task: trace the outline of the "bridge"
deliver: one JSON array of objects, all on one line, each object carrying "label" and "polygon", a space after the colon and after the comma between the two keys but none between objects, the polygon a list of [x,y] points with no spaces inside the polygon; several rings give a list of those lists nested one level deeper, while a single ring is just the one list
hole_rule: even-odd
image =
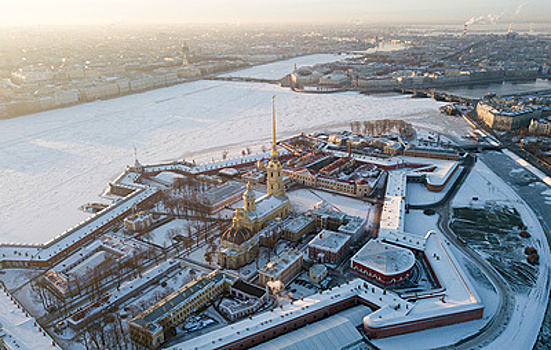
[{"label": "bridge", "polygon": [[262,83],[275,84],[280,84],[280,80],[267,79],[263,78],[243,77],[236,77],[232,76],[224,77],[219,76],[215,77],[211,77],[205,78],[205,80],[222,81],[246,82]]},{"label": "bridge", "polygon": [[460,146],[458,148],[465,151],[477,151],[481,152],[487,150],[494,150],[499,151],[503,149],[503,145],[493,145],[485,143],[483,144],[468,144]]}]

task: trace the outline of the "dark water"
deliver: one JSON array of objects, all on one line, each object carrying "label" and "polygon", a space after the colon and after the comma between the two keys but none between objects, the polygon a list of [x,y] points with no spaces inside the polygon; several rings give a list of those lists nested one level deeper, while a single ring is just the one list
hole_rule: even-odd
[{"label": "dark water", "polygon": [[490,92],[495,93],[498,95],[504,95],[525,92],[531,92],[545,90],[551,90],[551,81],[539,79],[531,82],[507,82],[500,84],[479,85],[468,87],[453,88],[445,89],[445,92],[460,96],[465,98],[478,99],[483,97],[485,93]]}]

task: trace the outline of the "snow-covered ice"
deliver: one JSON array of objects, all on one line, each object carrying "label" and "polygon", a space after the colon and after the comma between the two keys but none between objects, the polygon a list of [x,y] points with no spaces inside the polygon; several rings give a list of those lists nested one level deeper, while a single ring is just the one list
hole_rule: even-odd
[{"label": "snow-covered ice", "polygon": [[[213,81],[198,81],[105,101],[101,101],[0,121],[0,229],[0,242],[44,242],[89,216],[76,208],[85,203],[96,201],[110,180],[114,179],[132,160],[133,147],[137,146],[140,161],[147,164],[204,153],[264,142],[270,138],[271,96],[277,94],[278,137],[327,128],[348,128],[351,120],[394,118],[407,120],[417,126],[444,132],[453,130],[460,136],[467,130],[466,123],[456,118],[443,118],[438,112],[439,103],[431,99],[412,99],[406,96],[374,97],[351,93],[325,95],[313,94],[298,94],[274,85],[250,83]],[[271,71],[271,65],[264,65],[264,69]]]},{"label": "snow-covered ice", "polygon": [[6,333],[4,340],[10,349],[31,350],[46,350],[61,349],[56,345],[52,344],[52,339],[37,326],[35,326],[35,320],[27,315],[20,307],[16,306],[5,291],[0,288],[0,321]]}]

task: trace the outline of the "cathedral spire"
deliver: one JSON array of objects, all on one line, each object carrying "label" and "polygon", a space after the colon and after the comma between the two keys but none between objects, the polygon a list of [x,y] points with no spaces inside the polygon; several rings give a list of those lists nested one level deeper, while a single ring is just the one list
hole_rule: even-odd
[{"label": "cathedral spire", "polygon": [[272,145],[275,146],[276,142],[276,122],[275,103],[275,95],[273,95],[272,100],[273,109],[272,114]]},{"label": "cathedral spire", "polygon": [[273,99],[272,125],[272,148],[269,162],[267,168],[267,194],[271,195],[280,196],[285,195],[285,188],[283,184],[282,177],[282,167],[279,159],[276,143],[276,125],[275,102],[275,94],[272,99]]},{"label": "cathedral spire", "polygon": [[273,106],[272,115],[272,142],[271,159],[276,159],[278,158],[278,154],[276,146],[276,122],[275,101],[275,95],[273,95],[272,100],[272,108]]}]

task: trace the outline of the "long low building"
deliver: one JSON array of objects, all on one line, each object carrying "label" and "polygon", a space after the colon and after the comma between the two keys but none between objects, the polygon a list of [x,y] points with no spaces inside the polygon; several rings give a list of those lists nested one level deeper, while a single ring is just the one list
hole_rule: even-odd
[{"label": "long low building", "polygon": [[351,349],[363,343],[364,339],[357,327],[361,325],[363,316],[370,311],[369,307],[360,304],[349,309],[336,314],[327,318],[281,336],[253,348],[251,350],[294,350],[305,349],[328,350],[344,350]]},{"label": "long low building", "polygon": [[381,338],[447,325],[478,319],[483,316],[484,306],[470,281],[465,277],[465,273],[440,238],[435,232],[429,232],[424,254],[438,284],[444,292],[441,296],[434,296],[420,299],[405,308],[398,305],[382,308],[364,317],[364,331],[372,338]]},{"label": "long low building", "polygon": [[7,268],[17,268],[36,267],[43,268],[50,267],[57,263],[102,234],[104,230],[110,227],[130,214],[137,208],[153,201],[157,199],[160,192],[157,188],[143,188],[134,191],[133,193],[96,214],[71,228],[47,242],[43,244],[30,245],[26,244],[0,244],[0,267]]},{"label": "long low building", "polygon": [[152,349],[157,349],[164,341],[164,335],[167,328],[175,326],[183,322],[193,313],[208,303],[214,298],[228,289],[231,283],[224,274],[215,271],[207,276],[196,279],[142,313],[130,320],[128,324],[132,341]]},{"label": "long low building", "polygon": [[500,103],[493,100],[478,103],[476,109],[478,116],[490,127],[498,130],[507,131],[514,130],[524,126],[529,126],[531,120],[541,117],[542,107],[529,105],[525,106],[520,106],[517,104],[512,104]]}]

